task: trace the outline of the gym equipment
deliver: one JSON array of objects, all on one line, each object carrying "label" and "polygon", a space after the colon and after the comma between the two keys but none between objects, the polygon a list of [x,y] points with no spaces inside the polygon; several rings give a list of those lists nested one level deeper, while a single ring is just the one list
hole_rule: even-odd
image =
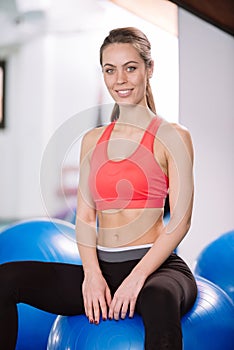
[{"label": "gym equipment", "polygon": [[195,264],[194,270],[195,274],[203,277],[211,281],[217,285],[225,291],[231,298],[234,304],[234,230],[223,234],[204,248],[196,259]]},{"label": "gym equipment", "polygon": [[[22,261],[29,260],[51,262],[59,262],[77,264],[82,264],[79,256],[75,238],[75,231],[74,226],[64,221],[58,220],[51,220],[44,218],[36,219],[22,221],[6,227],[0,234],[0,264],[13,261]],[[19,329],[16,350],[41,350],[46,348],[48,337],[50,330],[54,321],[57,316],[37,309],[24,304],[18,304],[19,324]]]},{"label": "gym equipment", "polygon": [[[142,320],[140,316],[135,314],[132,319],[128,318],[117,321],[111,320],[101,321],[99,325],[90,324],[85,315],[75,316],[58,316],[55,321],[50,333],[48,341],[47,350],[59,350],[63,349],[82,350],[89,350],[93,349],[98,350],[144,350],[144,329]],[[234,309],[230,299],[220,288],[208,280],[199,277],[197,278],[198,292],[197,300],[192,308],[182,319],[184,350],[208,350],[206,349],[218,350],[222,349],[229,350],[233,350],[234,338]]]}]

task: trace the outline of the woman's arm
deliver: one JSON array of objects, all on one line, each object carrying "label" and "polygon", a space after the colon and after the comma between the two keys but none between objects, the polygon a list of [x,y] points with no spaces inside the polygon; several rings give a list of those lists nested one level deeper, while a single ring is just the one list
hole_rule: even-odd
[{"label": "woman's arm", "polygon": [[80,166],[77,205],[76,228],[76,237],[79,251],[84,271],[84,280],[82,288],[83,293],[85,312],[91,323],[92,322],[98,323],[100,318],[100,311],[103,318],[107,318],[107,305],[109,305],[111,301],[111,296],[110,291],[100,269],[96,251],[96,212],[94,203],[93,203],[88,184],[90,158],[90,154],[92,150],[93,137],[93,133],[92,131],[84,136],[81,147]]},{"label": "woman's arm", "polygon": [[189,132],[179,126],[173,126],[169,123],[165,123],[158,132],[157,137],[164,146],[167,163],[169,182],[170,216],[169,222],[163,229],[161,233],[151,248],[147,253],[135,267],[129,276],[125,279],[115,295],[112,301],[109,313],[109,316],[118,319],[119,315],[124,318],[129,307],[131,317],[134,313],[135,305],[137,297],[147,277],[159,267],[168,257],[179,244],[186,234],[190,226],[192,212],[193,198],[193,148],[191,138]]},{"label": "woman's arm", "polygon": [[179,244],[189,230],[191,222],[194,189],[193,172],[193,149],[191,137],[187,130],[177,125],[173,125],[166,123],[159,131],[157,136],[164,145],[165,149],[168,167],[169,187],[170,219],[168,223],[164,228],[160,235],[150,250],[136,267],[136,269],[140,269],[146,277],[161,265]]}]

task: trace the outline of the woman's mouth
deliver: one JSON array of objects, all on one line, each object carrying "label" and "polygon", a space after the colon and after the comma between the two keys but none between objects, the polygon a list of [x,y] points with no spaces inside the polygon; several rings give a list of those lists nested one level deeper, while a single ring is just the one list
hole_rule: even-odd
[{"label": "woman's mouth", "polygon": [[132,91],[131,89],[125,89],[123,90],[118,90],[116,91],[118,95],[118,96],[123,98],[125,97],[129,97],[131,95]]}]

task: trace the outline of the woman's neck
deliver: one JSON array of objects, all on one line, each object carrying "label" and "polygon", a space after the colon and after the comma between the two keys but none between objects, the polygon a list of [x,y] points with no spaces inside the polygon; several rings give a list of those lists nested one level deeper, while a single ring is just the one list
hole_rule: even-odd
[{"label": "woman's neck", "polygon": [[155,115],[148,107],[146,107],[139,105],[123,104],[119,105],[120,110],[120,114],[117,122],[120,123],[132,125],[140,127],[146,127],[150,121]]}]

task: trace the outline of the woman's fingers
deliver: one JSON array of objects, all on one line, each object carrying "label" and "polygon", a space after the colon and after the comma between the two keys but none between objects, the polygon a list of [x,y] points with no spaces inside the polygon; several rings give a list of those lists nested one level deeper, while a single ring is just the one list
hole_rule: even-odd
[{"label": "woman's fingers", "polygon": [[86,315],[89,320],[90,323],[93,323],[94,321],[93,306],[92,302],[91,301],[87,301],[87,299],[84,306],[85,306],[85,311]]},{"label": "woman's fingers", "polygon": [[107,314],[108,312],[107,307],[107,303],[105,299],[106,298],[101,298],[99,301],[100,308],[103,320],[106,320],[107,318]]},{"label": "woman's fingers", "polygon": [[93,306],[94,322],[96,324],[98,324],[100,319],[100,307],[99,302],[98,300],[94,300],[93,302]]},{"label": "woman's fingers", "polygon": [[87,302],[84,298],[84,301],[85,313],[91,323],[93,323],[98,324],[100,320],[100,316],[102,315],[103,320],[106,320],[108,316],[108,312],[107,303],[104,297],[103,298],[90,300],[90,302]]},{"label": "woman's fingers", "polygon": [[121,301],[117,301],[113,309],[113,317],[115,320],[119,320],[121,308],[122,308],[122,303]]},{"label": "woman's fingers", "polygon": [[103,319],[107,319],[108,313],[108,308],[111,303],[111,295],[110,290],[106,282],[103,277],[93,275],[86,277],[83,284],[82,288],[84,305],[86,315],[91,323],[99,324],[100,318],[102,314]]},{"label": "woman's fingers", "polygon": [[129,300],[125,300],[114,298],[111,304],[110,305],[108,317],[111,319],[119,320],[119,318],[124,319],[128,313],[129,311],[129,317],[133,317],[134,315],[135,308],[136,302],[136,298],[134,297]]},{"label": "woman's fingers", "polygon": [[136,302],[136,298],[134,298],[130,301],[129,312],[129,316],[131,319],[134,315],[135,308]]},{"label": "woman's fingers", "polygon": [[108,307],[110,307],[112,299],[111,293],[109,288],[107,287],[105,292],[105,296],[106,302]]},{"label": "woman's fingers", "polygon": [[113,299],[112,299],[110,291],[107,285],[105,289],[102,293],[95,291],[93,294],[92,292],[87,295],[86,292],[84,298],[85,311],[88,318],[91,323],[99,324],[101,315],[102,315],[103,320],[110,319],[116,319],[114,320],[124,319],[129,312],[129,318],[134,316],[135,307],[137,298],[136,293],[127,293],[133,295],[126,295],[119,291],[116,292]]},{"label": "woman's fingers", "polygon": [[113,319],[114,317],[114,309],[115,303],[115,299],[114,297],[109,307],[108,317],[109,319]]},{"label": "woman's fingers", "polygon": [[120,316],[122,318],[125,318],[128,310],[128,305],[129,305],[128,301],[123,302],[122,300],[113,299],[112,303],[111,304],[109,309],[109,313],[108,315],[110,319],[111,319],[119,320]]},{"label": "woman's fingers", "polygon": [[135,306],[135,300],[122,302],[120,300],[110,304],[109,313],[108,310],[107,303],[105,299],[103,298],[100,300],[97,299],[85,305],[85,309],[86,315],[91,323],[99,324],[101,314],[104,321],[105,320],[109,317],[111,319],[119,320],[119,318],[124,319],[129,311],[129,317],[133,317],[134,316]]},{"label": "woman's fingers", "polygon": [[128,302],[124,302],[126,303],[123,303],[121,311],[121,319],[124,319],[126,317],[128,310],[128,306],[129,306]]}]

